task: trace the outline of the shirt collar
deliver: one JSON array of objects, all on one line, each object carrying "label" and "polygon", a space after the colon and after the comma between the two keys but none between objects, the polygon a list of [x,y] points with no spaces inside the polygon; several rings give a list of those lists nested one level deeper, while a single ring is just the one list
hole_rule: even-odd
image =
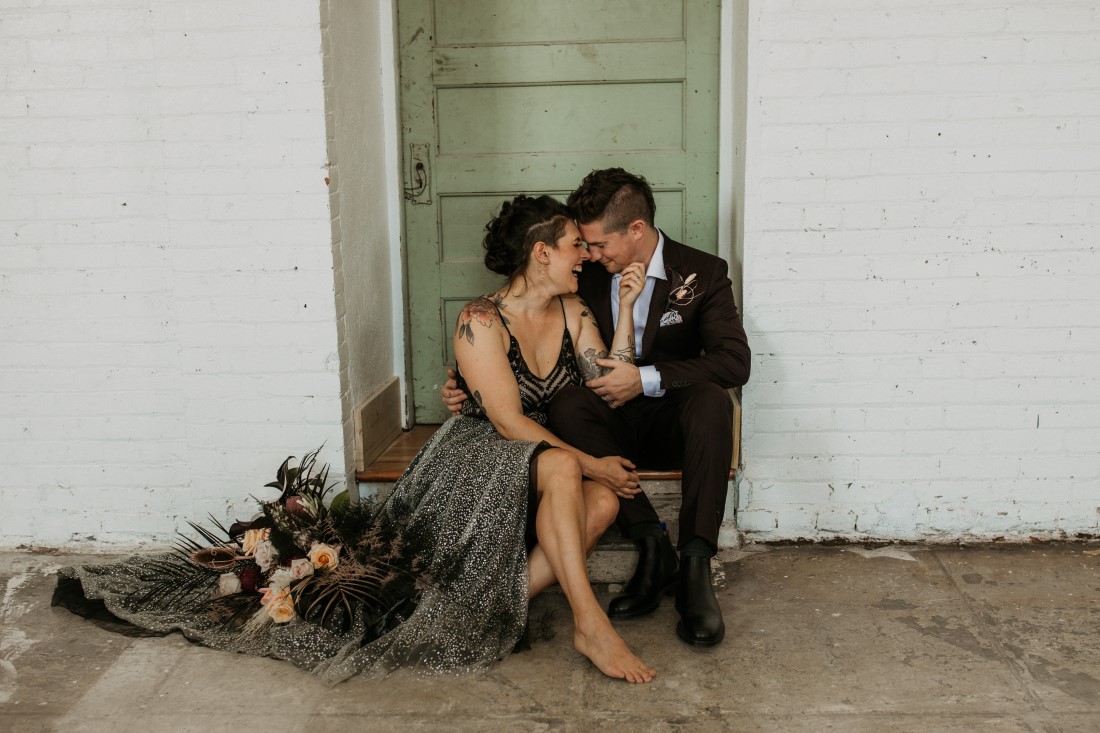
[{"label": "shirt collar", "polygon": [[660,279],[667,279],[664,261],[663,252],[665,238],[662,231],[658,229],[659,238],[655,249],[646,273],[647,278],[652,277]]}]

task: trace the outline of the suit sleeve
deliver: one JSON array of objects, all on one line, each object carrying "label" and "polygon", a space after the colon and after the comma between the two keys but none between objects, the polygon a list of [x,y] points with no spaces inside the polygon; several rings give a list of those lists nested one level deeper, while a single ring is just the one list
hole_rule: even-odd
[{"label": "suit sleeve", "polygon": [[681,360],[661,361],[654,363],[661,375],[661,386],[665,389],[677,389],[701,382],[713,382],[724,388],[738,387],[747,383],[750,374],[751,354],[746,335],[733,298],[732,283],[728,276],[728,265],[716,257],[697,317],[703,354],[697,357]]}]

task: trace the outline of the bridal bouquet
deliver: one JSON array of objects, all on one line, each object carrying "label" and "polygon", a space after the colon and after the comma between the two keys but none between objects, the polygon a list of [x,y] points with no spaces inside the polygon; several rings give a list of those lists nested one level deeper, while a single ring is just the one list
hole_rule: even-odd
[{"label": "bridal bouquet", "polygon": [[382,506],[374,502],[348,503],[346,492],[326,501],[334,486],[327,485],[328,468],[315,465],[319,449],[306,454],[296,466],[290,456],[279,467],[275,481],[265,485],[280,492],[276,499],[259,502],[259,513],[249,521],[238,521],[226,528],[211,516],[216,531],[190,522],[201,541],[181,535],[176,557],[159,565],[160,581],[154,591],[167,606],[187,599],[204,606],[214,620],[251,631],[269,624],[315,623],[337,632],[346,630],[356,617],[367,619],[378,635],[410,613],[424,577],[418,562],[398,532],[375,520]]}]

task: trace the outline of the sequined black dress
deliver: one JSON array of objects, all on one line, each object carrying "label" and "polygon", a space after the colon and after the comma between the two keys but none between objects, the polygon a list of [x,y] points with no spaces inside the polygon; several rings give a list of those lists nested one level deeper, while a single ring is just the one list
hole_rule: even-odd
[{"label": "sequined black dress", "polygon": [[[426,568],[426,581],[410,601],[416,604],[404,620],[379,637],[369,635],[365,619],[356,617],[350,629],[338,632],[301,620],[246,634],[199,613],[180,608],[149,607],[140,601],[145,577],[141,570],[160,557],[136,557],[117,564],[62,568],[59,582],[78,587],[83,596],[107,608],[109,615],[156,634],[179,630],[191,640],[214,648],[286,659],[333,683],[359,673],[378,676],[403,667],[435,672],[467,672],[482,669],[510,653],[527,623],[527,554],[533,535],[533,460],[548,445],[502,439],[472,399],[466,401],[464,413],[445,422],[408,466],[385,501],[377,520],[403,536]],[[509,361],[517,381],[525,415],[544,424],[551,397],[564,386],[582,383],[569,330],[565,327],[559,357],[552,371],[541,380],[528,369],[515,338],[510,335]],[[70,609],[83,612],[68,601]]]}]

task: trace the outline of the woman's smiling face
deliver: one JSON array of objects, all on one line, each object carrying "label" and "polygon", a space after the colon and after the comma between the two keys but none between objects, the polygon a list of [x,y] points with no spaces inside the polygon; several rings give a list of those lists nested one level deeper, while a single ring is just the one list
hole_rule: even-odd
[{"label": "woman's smiling face", "polygon": [[555,247],[546,247],[545,252],[549,259],[547,267],[547,276],[555,293],[572,293],[577,291],[578,279],[583,263],[590,259],[587,247],[576,224],[571,221],[566,224],[562,237],[557,240]]}]

